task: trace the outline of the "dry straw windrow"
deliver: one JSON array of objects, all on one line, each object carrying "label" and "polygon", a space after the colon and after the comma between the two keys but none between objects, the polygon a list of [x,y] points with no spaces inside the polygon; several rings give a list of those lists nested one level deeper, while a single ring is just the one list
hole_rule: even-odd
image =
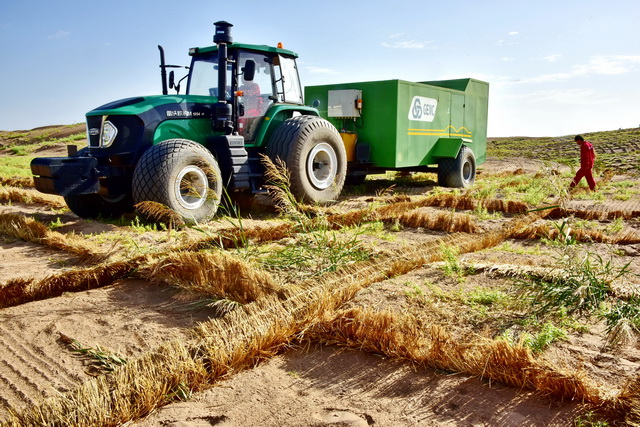
[{"label": "dry straw windrow", "polygon": [[[154,409],[191,391],[202,390],[239,370],[248,368],[286,348],[294,341],[318,334],[318,328],[333,330],[330,339],[365,349],[378,348],[391,356],[405,358],[424,365],[481,376],[567,398],[575,398],[622,413],[630,414],[637,403],[637,395],[625,389],[622,393],[606,396],[584,378],[580,372],[564,372],[537,360],[524,348],[513,347],[504,342],[458,344],[442,328],[434,327],[425,333],[412,330],[388,315],[360,318],[358,313],[336,315],[335,310],[362,288],[391,277],[409,272],[427,263],[440,260],[440,244],[455,246],[459,253],[475,251],[500,244],[515,229],[519,229],[538,219],[539,215],[529,215],[512,221],[502,230],[480,234],[458,233],[382,255],[374,261],[364,261],[314,279],[312,284],[299,284],[299,292],[281,293],[268,276],[254,274],[253,268],[225,255],[201,253],[172,254],[149,270],[165,281],[199,287],[217,280],[235,280],[226,269],[241,275],[237,285],[252,290],[240,292],[247,304],[220,319],[213,319],[197,328],[192,341],[167,343],[143,357],[117,369],[109,376],[94,379],[73,391],[11,415],[6,425],[118,425],[144,416]],[[362,341],[362,337],[349,329],[364,330],[358,323],[366,325],[372,322],[385,327],[367,329],[385,330],[385,337],[369,337]],[[141,264],[134,265],[124,263],[118,271],[94,276],[93,282],[99,283],[102,276],[111,281],[115,275],[126,275]],[[193,256],[197,265],[206,265],[210,271],[187,274],[177,264],[187,263]],[[257,292],[250,281],[259,283],[258,289],[270,292]],[[401,331],[404,337],[390,335],[394,331]],[[27,283],[16,281],[16,286],[31,286]],[[81,280],[76,281],[83,286],[91,286]],[[71,275],[62,281],[73,281]]]},{"label": "dry straw windrow", "polygon": [[44,205],[56,209],[63,209],[68,206],[63,201],[61,197],[38,193],[32,190],[28,190],[20,188],[4,187],[0,186],[0,201],[4,202],[23,203],[27,203],[31,204],[34,203]]},{"label": "dry straw windrow", "polygon": [[592,243],[623,244],[633,244],[640,243],[640,235],[636,232],[632,230],[624,230],[612,236],[605,235],[600,231],[577,228],[572,231],[570,236],[562,236],[560,230],[552,224],[546,223],[534,224],[512,230],[510,237],[516,239],[538,239],[543,237],[553,241],[563,237],[571,237],[579,242]]},{"label": "dry straw windrow", "polygon": [[[344,292],[328,292],[321,290],[309,290],[284,301],[273,297],[266,297],[231,313],[223,319],[214,319],[200,326],[193,342],[173,341],[165,344],[154,351],[117,369],[108,377],[103,376],[89,381],[75,390],[19,412],[12,412],[5,425],[43,425],[114,426],[143,417],[154,409],[167,403],[179,396],[178,390],[198,391],[209,387],[218,381],[238,371],[249,368],[287,347],[298,335],[309,329],[311,323],[325,310],[332,310],[345,299]],[[354,291],[345,294],[351,297]]]},{"label": "dry straw windrow", "polygon": [[315,286],[283,300],[276,297],[265,297],[232,312],[220,320],[212,320],[200,326],[197,331],[199,338],[195,343],[171,342],[142,358],[118,369],[109,377],[100,377],[90,381],[74,391],[12,415],[6,425],[38,425],[42,423],[54,425],[116,425],[144,416],[153,409],[167,403],[167,395],[181,384],[189,390],[199,390],[238,370],[247,368],[272,355],[308,331],[314,321],[324,318],[363,287],[424,264],[426,253],[433,253],[438,243],[434,242],[418,256],[396,254],[389,263],[375,263],[368,261],[353,265],[344,270],[313,281]]},{"label": "dry straw windrow", "polygon": [[144,201],[135,205],[135,209],[151,221],[165,224],[170,228],[179,228],[184,227],[185,223],[182,217],[178,213],[166,206],[160,203],[152,201]]},{"label": "dry straw windrow", "polygon": [[113,263],[90,268],[77,269],[39,280],[31,279],[15,279],[7,281],[4,285],[0,285],[0,309],[33,301],[56,297],[66,292],[75,292],[107,286],[133,273],[140,263],[142,259],[135,259],[130,261]]},{"label": "dry straw windrow", "polygon": [[335,313],[335,317],[326,321],[316,323],[308,338],[328,344],[342,345],[355,349],[383,354],[389,357],[408,361],[420,366],[464,373],[500,382],[522,389],[532,390],[560,401],[566,400],[589,404],[593,408],[607,413],[614,418],[623,419],[629,424],[636,425],[640,420],[640,397],[637,386],[640,382],[640,376],[619,390],[613,390],[604,384],[599,384],[590,379],[583,369],[565,367],[533,355],[529,348],[520,344],[512,345],[501,339],[492,340],[479,338],[474,342],[461,342],[440,326],[432,325],[423,330],[418,329],[412,318],[389,312],[377,312],[370,309],[354,308]]},{"label": "dry straw windrow", "polygon": [[60,250],[78,256],[81,261],[90,262],[96,262],[107,255],[98,253],[97,248],[81,237],[73,235],[65,235],[55,231],[50,230],[46,225],[32,218],[27,217],[23,215],[12,213],[4,213],[0,215],[0,233],[29,242],[40,244],[55,249]]},{"label": "dry straw windrow", "polygon": [[[12,415],[6,425],[36,425],[44,422],[51,425],[118,425],[141,417],[178,396],[178,390],[201,390],[240,370],[250,368],[289,346],[294,340],[317,337],[366,350],[373,350],[428,366],[477,375],[568,399],[579,399],[596,406],[628,413],[636,395],[623,400],[623,394],[605,395],[579,372],[563,371],[534,358],[526,348],[511,346],[504,342],[458,343],[440,327],[432,327],[424,334],[408,321],[399,320],[391,314],[361,313],[357,311],[335,313],[337,309],[360,289],[407,269],[407,262],[417,266],[424,262],[426,253],[433,253],[433,246],[442,242],[433,242],[418,249],[410,248],[383,263],[365,262],[351,266],[345,271],[329,274],[317,281],[315,286],[283,300],[273,297],[264,297],[231,313],[223,319],[215,319],[198,326],[193,342],[169,342],[155,351],[116,370],[111,376],[98,378],[69,393]],[[459,242],[461,247],[469,247],[464,235],[458,237]]]},{"label": "dry straw windrow", "polygon": [[[280,198],[287,201],[285,204],[287,212],[296,212],[297,223],[284,223],[269,227],[240,228],[236,227],[220,231],[214,236],[203,239],[184,248],[186,250],[197,250],[211,247],[234,248],[246,246],[249,242],[260,243],[279,240],[293,235],[305,229],[312,229],[327,223],[334,229],[356,226],[366,222],[381,221],[389,223],[398,221],[402,224],[411,227],[419,227],[441,231],[476,233],[478,229],[471,216],[451,211],[443,212],[425,212],[419,211],[409,212],[424,207],[444,207],[452,209],[473,209],[477,206],[475,201],[465,196],[460,196],[453,194],[441,194],[407,202],[403,197],[399,202],[388,204],[378,207],[361,209],[339,214],[320,215],[315,218],[308,218],[301,214],[299,204],[293,204],[282,190],[279,190]],[[501,210],[507,213],[521,213],[526,212],[526,203],[495,200],[483,200],[478,203],[490,210]]]},{"label": "dry straw windrow", "polygon": [[619,218],[625,219],[626,220],[640,217],[640,211],[631,209],[627,210],[614,210],[572,209],[560,207],[556,207],[548,212],[545,216],[555,219],[559,219],[573,216],[574,217],[586,220],[598,220],[602,221],[607,220],[613,220]]},{"label": "dry straw windrow", "polygon": [[268,272],[261,270],[230,254],[222,251],[214,252],[178,252],[170,254],[163,259],[151,266],[140,271],[140,275],[150,281],[164,283],[180,287],[194,293],[211,297],[227,298],[242,304],[255,301],[259,298],[269,295],[278,295],[281,299],[284,295],[284,289],[273,278]]},{"label": "dry straw windrow", "polygon": [[0,177],[0,186],[14,187],[27,188],[34,188],[34,182],[33,178],[29,177]]},{"label": "dry straw windrow", "polygon": [[379,312],[354,308],[336,313],[335,318],[315,325],[311,337],[327,343],[343,345],[406,360],[427,367],[467,373],[478,377],[496,380],[515,387],[537,391],[562,400],[575,400],[599,406],[603,404],[604,399],[601,388],[591,382],[581,370],[564,370],[533,356],[527,347],[519,345],[513,346],[503,340],[478,339],[477,342],[461,342],[440,326],[432,325],[421,331],[412,318],[389,312]]},{"label": "dry straw windrow", "polygon": [[193,251],[213,247],[217,247],[225,249],[230,249],[243,247],[250,243],[260,243],[280,240],[293,235],[300,230],[297,224],[289,223],[284,223],[268,227],[239,228],[237,227],[219,231],[215,236],[209,237],[188,245],[184,250]]}]

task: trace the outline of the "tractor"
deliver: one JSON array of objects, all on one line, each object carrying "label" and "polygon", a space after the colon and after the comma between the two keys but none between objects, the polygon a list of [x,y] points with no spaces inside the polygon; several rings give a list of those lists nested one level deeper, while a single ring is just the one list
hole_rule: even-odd
[{"label": "tractor", "polygon": [[[86,113],[88,146],[80,149],[69,145],[67,157],[45,157],[32,159],[31,167],[36,188],[45,193],[61,195],[72,212],[83,218],[116,217],[133,210],[135,204],[145,201],[157,202],[171,209],[192,224],[209,220],[217,213],[224,191],[256,194],[265,191],[263,155],[283,161],[290,175],[290,190],[297,198],[308,203],[326,204],[338,199],[347,178],[358,182],[368,174],[388,170],[428,170],[435,161],[443,185],[468,187],[475,177],[476,157],[483,161],[486,144],[486,104],[488,85],[470,79],[464,80],[476,91],[465,96],[464,81],[445,81],[438,86],[415,83],[431,89],[412,98],[408,117],[405,106],[411,94],[383,93],[369,83],[307,88],[307,99],[313,98],[313,106],[306,106],[296,63],[297,54],[282,47],[236,43],[231,36],[231,23],[220,21],[215,23],[214,46],[189,49],[191,63],[188,69],[185,94],[179,94],[182,80],[176,81],[174,65],[166,65],[163,48],[159,45],[162,95],[131,97],[106,104]],[[400,118],[415,125],[400,136]],[[443,128],[439,133],[427,129],[432,122]],[[432,118],[430,123],[421,118],[411,121],[411,114]],[[453,110],[459,115],[460,123],[451,123]],[[390,81],[391,86],[401,87],[406,82]],[[434,98],[438,106],[427,107]],[[369,124],[368,113],[375,114]],[[368,96],[372,101],[363,105]],[[380,126],[388,129],[380,133]]]}]

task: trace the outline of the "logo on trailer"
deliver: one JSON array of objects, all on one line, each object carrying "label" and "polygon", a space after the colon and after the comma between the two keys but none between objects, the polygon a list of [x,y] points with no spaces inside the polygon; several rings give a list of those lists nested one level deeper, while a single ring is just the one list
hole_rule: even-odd
[{"label": "logo on trailer", "polygon": [[435,99],[417,96],[413,96],[409,110],[408,119],[416,121],[432,122],[434,120],[438,101]]}]

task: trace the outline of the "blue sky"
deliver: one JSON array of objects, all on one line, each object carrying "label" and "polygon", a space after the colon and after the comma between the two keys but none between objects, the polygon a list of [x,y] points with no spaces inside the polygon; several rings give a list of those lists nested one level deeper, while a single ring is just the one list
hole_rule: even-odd
[{"label": "blue sky", "polygon": [[396,79],[416,81],[472,77],[490,82],[489,136],[554,136],[640,126],[640,4],[637,0],[501,1],[488,0],[412,1],[247,1],[188,0],[180,2],[161,0],[32,0],[0,2],[0,130],[18,130],[53,124],[83,123],[85,112],[107,102],[126,97],[161,93],[157,44],[165,48],[168,63],[188,65],[188,47],[212,45],[213,22],[224,19],[232,23],[234,41],[274,45],[279,42],[300,55],[299,66],[303,84],[310,85],[357,81]]}]

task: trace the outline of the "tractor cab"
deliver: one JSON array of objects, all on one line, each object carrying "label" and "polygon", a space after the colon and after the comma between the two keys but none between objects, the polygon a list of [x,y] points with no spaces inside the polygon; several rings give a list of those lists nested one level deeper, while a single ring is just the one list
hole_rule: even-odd
[{"label": "tractor cab", "polygon": [[257,131],[264,118],[273,105],[278,104],[303,105],[303,93],[298,75],[295,53],[281,48],[243,44],[232,44],[227,49],[227,54],[222,67],[226,68],[224,79],[224,89],[220,87],[220,51],[219,46],[189,49],[192,57],[187,87],[187,95],[197,95],[214,97],[216,103],[223,103],[230,107],[229,128],[222,127],[217,130],[230,130],[244,137],[245,143],[250,145],[256,142]]}]

